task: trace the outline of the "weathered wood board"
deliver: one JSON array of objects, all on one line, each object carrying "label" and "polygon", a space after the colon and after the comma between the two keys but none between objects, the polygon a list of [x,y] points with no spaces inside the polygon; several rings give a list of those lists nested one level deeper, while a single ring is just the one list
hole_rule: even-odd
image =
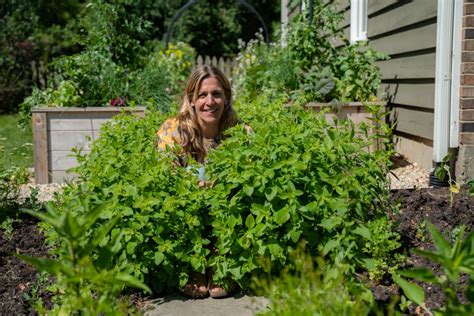
[{"label": "weathered wood board", "polygon": [[122,112],[131,113],[140,116],[144,116],[145,112],[145,107],[125,108],[114,108],[91,107],[87,108],[32,108],[33,132],[33,138],[35,158],[35,183],[40,184],[55,182],[63,182],[67,180],[72,180],[76,175],[67,173],[67,170],[77,165],[76,159],[73,155],[72,148],[81,148],[84,153],[90,152],[90,144],[99,137],[101,127],[104,123],[109,121],[114,116]]}]

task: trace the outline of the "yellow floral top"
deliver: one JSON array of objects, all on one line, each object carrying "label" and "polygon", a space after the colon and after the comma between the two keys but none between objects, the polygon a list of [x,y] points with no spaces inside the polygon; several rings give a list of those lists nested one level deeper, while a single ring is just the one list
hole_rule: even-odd
[{"label": "yellow floral top", "polygon": [[[179,123],[177,118],[168,118],[162,125],[158,131],[156,135],[156,145],[159,150],[165,151],[167,147],[173,147],[177,144],[180,145],[182,140],[181,135],[179,128]],[[219,143],[219,139],[208,139],[204,138],[203,141],[204,148],[207,155],[212,148],[216,148]]]}]

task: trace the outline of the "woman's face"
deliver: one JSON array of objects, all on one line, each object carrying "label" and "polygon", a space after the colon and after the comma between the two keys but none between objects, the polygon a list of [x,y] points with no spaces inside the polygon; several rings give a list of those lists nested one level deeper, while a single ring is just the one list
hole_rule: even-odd
[{"label": "woman's face", "polygon": [[225,95],[224,90],[219,81],[213,77],[208,77],[202,81],[198,91],[197,97],[194,101],[194,105],[196,114],[201,127],[205,128],[208,127],[216,127],[219,123],[224,111],[225,105],[227,101]]}]

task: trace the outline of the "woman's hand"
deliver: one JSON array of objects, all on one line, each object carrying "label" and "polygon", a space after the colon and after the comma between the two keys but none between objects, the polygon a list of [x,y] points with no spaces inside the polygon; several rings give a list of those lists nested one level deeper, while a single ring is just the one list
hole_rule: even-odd
[{"label": "woman's hand", "polygon": [[215,181],[208,181],[204,180],[200,180],[198,181],[198,185],[199,187],[208,188],[212,188],[214,185]]}]

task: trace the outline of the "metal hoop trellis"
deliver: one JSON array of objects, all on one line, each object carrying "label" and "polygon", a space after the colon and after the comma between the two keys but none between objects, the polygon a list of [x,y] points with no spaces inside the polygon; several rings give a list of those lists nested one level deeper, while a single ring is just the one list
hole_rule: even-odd
[{"label": "metal hoop trellis", "polygon": [[[199,1],[200,0],[190,0],[178,10],[171,21],[166,34],[166,42],[165,46],[167,50],[169,48],[168,47],[172,31],[174,24],[184,11]],[[268,30],[266,25],[262,18],[259,14],[257,10],[251,5],[244,0],[236,0],[236,2],[242,5],[248,9],[257,16],[257,17],[262,25],[264,31],[265,37],[267,48],[270,44]]]}]

